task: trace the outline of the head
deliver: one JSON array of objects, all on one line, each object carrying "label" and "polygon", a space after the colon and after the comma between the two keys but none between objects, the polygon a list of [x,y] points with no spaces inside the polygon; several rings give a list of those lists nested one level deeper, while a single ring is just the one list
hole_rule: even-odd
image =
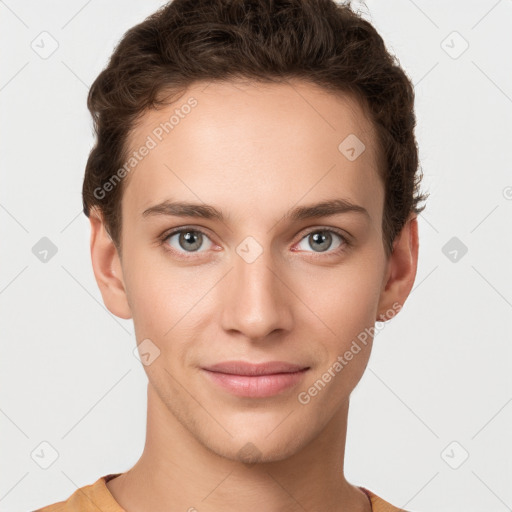
[{"label": "head", "polygon": [[[374,321],[393,318],[407,298],[415,278],[418,252],[417,215],[426,196],[420,194],[412,85],[373,27],[347,6],[328,0],[291,0],[286,2],[205,0],[174,0],[127,32],[91,88],[88,99],[97,137],[87,163],[83,188],[84,211],[92,223],[91,250],[95,275],[107,308],[121,318],[133,318],[138,344],[147,339],[156,358],[144,368],[163,405],[203,444],[229,458],[241,457],[239,450],[249,442],[256,446],[263,460],[283,459],[311,440],[336,416],[364,372],[372,346]],[[222,361],[287,361],[310,368],[299,385],[267,398],[246,398],[233,395],[208,382],[203,368]],[[268,438],[269,422],[278,425],[286,408],[298,411]],[[215,420],[197,404],[215,403]]]}]

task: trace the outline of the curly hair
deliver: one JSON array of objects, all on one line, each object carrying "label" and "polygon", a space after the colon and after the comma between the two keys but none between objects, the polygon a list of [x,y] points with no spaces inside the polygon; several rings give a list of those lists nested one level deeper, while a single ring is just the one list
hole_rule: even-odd
[{"label": "curly hair", "polygon": [[127,31],[114,49],[107,66],[100,73],[89,90],[87,105],[92,116],[96,141],[88,157],[82,190],[84,214],[89,217],[92,207],[100,210],[108,233],[121,254],[121,205],[124,179],[116,186],[107,186],[127,159],[129,136],[146,111],[165,105],[195,82],[243,78],[256,81],[281,83],[290,78],[297,78],[320,86],[333,93],[351,93],[357,96],[376,130],[381,163],[378,172],[384,184],[385,194],[382,222],[383,243],[387,257],[391,254],[394,240],[411,213],[419,214],[425,207],[418,204],[429,196],[418,191],[422,175],[418,165],[418,151],[415,135],[414,90],[411,82],[395,57],[388,52],[382,38],[371,24],[354,11],[350,3],[339,4],[332,0],[173,0]]}]

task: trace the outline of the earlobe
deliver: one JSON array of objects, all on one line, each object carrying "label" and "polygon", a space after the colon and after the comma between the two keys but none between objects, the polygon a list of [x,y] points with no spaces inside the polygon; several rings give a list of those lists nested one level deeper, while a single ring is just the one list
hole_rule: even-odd
[{"label": "earlobe", "polygon": [[105,228],[102,215],[97,209],[93,209],[90,213],[91,236],[90,241],[91,257],[94,275],[102,296],[105,305],[110,312],[118,317],[125,319],[133,318],[132,317],[127,298],[119,255],[116,247]]},{"label": "earlobe", "polygon": [[389,258],[386,274],[386,278],[383,284],[378,308],[378,312],[376,320],[382,322],[390,319],[397,314],[405,302],[413,286],[415,280],[417,269],[419,245],[417,216],[412,213],[394,242],[393,247],[393,251]]}]

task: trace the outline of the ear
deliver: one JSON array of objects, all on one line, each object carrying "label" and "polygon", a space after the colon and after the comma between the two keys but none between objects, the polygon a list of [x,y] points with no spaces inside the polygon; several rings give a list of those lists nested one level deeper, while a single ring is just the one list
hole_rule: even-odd
[{"label": "ear", "polygon": [[90,243],[93,271],[105,305],[109,311],[118,317],[128,319],[132,317],[130,308],[128,302],[123,279],[121,264],[117,249],[106,229],[101,212],[97,209],[93,208],[90,213],[91,235]]},{"label": "ear", "polygon": [[377,321],[386,321],[396,315],[405,302],[413,286],[415,280],[417,269],[419,245],[417,215],[411,214],[401,231],[394,240],[393,246],[393,250],[389,258],[386,275],[383,281],[383,286],[379,302],[378,310]]}]

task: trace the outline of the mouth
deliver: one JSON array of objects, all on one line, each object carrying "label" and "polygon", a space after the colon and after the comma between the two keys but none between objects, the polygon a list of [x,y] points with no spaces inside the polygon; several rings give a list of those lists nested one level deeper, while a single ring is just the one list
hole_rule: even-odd
[{"label": "mouth", "polygon": [[257,364],[248,363],[243,361],[231,361],[216,364],[202,369],[207,378],[223,390],[240,397],[262,398],[276,395],[295,386],[302,380],[311,367],[297,364],[275,361]]}]

